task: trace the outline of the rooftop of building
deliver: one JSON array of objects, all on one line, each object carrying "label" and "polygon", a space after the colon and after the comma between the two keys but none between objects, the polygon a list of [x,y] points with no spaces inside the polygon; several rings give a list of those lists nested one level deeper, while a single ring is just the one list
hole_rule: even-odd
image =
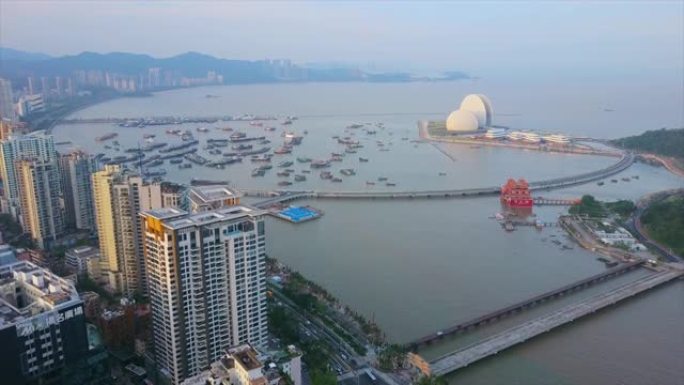
[{"label": "rooftop of building", "polygon": [[17,261],[15,251],[11,246],[6,244],[2,244],[1,246],[0,244],[0,265],[3,265],[15,262]]},{"label": "rooftop of building", "polygon": [[225,221],[233,220],[246,217],[253,217],[265,214],[263,210],[241,205],[236,205],[222,208],[215,210],[191,214],[183,210],[176,208],[168,207],[151,210],[144,212],[143,215],[163,221],[165,226],[171,229],[179,229],[196,226],[200,226]]},{"label": "rooftop of building", "polygon": [[242,194],[236,190],[232,189],[226,185],[207,185],[203,186],[197,186],[190,188],[188,198],[194,201],[203,203],[226,200],[227,199],[238,198],[242,196]]},{"label": "rooftop of building", "polygon": [[[80,301],[79,295],[71,282],[59,276],[28,261],[20,261],[0,266],[0,292],[14,294],[0,297],[0,330],[45,312],[72,305]],[[18,295],[22,295],[19,302]],[[17,291],[18,287],[23,290]]]},{"label": "rooftop of building", "polygon": [[[243,369],[247,371],[254,369],[259,369],[263,367],[257,358],[257,352],[248,344],[244,344],[229,349],[226,355],[222,356],[219,360],[211,364],[210,369],[206,370],[199,374],[184,380],[180,385],[205,385],[208,383],[222,383],[221,380],[229,380],[231,371],[236,370],[236,364],[240,364]],[[250,383],[254,385],[266,384],[266,379],[262,373],[258,377],[250,379]]]},{"label": "rooftop of building", "polygon": [[238,363],[247,371],[263,367],[262,363],[258,360],[257,355],[257,351],[248,344],[243,344],[228,349],[228,356],[233,358],[237,364]]},{"label": "rooftop of building", "polygon": [[71,256],[79,258],[87,258],[101,255],[100,254],[100,250],[98,248],[89,246],[81,246],[67,250],[65,254],[68,256]]},{"label": "rooftop of building", "polygon": [[166,182],[166,181],[161,183],[161,191],[164,193],[177,193],[184,190],[187,187],[183,185],[171,182]]}]

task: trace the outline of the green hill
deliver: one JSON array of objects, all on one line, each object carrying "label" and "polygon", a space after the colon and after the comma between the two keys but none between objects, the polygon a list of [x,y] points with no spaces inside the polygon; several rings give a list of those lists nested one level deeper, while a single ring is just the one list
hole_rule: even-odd
[{"label": "green hill", "polygon": [[653,239],[666,246],[671,247],[673,251],[679,255],[684,255],[684,195],[676,195],[656,203],[652,204],[642,216],[641,221],[646,230]]},{"label": "green hill", "polygon": [[663,129],[651,131],[647,131],[641,135],[628,137],[612,140],[611,143],[618,147],[633,150],[639,152],[645,152],[684,159],[684,128],[678,129]]}]

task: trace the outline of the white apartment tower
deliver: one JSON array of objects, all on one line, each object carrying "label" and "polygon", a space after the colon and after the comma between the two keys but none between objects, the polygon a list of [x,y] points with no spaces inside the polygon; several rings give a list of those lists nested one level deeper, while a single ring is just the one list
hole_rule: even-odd
[{"label": "white apartment tower", "polygon": [[262,347],[265,342],[267,330],[265,284],[265,236],[264,211],[242,206],[231,206],[212,211],[190,214],[180,209],[166,208],[149,211],[141,214],[144,224],[145,254],[148,277],[149,296],[152,307],[154,342],[157,363],[175,384],[199,373],[221,357],[230,346],[247,343]]},{"label": "white apartment tower", "polygon": [[15,216],[18,214],[15,210],[18,203],[19,193],[15,168],[15,160],[27,158],[38,161],[50,162],[56,160],[56,155],[53,137],[41,134],[32,134],[28,135],[12,136],[4,140],[0,141],[0,176],[3,181],[3,198],[6,200]]}]

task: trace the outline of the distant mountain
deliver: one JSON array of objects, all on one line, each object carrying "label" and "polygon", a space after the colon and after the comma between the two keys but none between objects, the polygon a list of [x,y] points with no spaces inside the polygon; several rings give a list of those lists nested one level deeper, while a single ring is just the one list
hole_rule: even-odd
[{"label": "distant mountain", "polygon": [[[148,55],[117,52],[104,54],[91,52],[53,58],[11,50],[10,54],[0,57],[0,76],[11,79],[22,85],[29,76],[37,77],[70,76],[76,71],[99,70],[121,75],[138,76],[147,74],[149,68],[158,68],[165,72],[171,72],[176,76],[195,78],[204,78],[210,70],[222,76],[225,84],[318,81],[322,82],[343,81],[400,82],[422,80],[407,73],[368,73],[347,65],[325,65],[308,67],[281,61],[256,61],[223,59],[195,52],[190,52],[167,58],[155,58]],[[426,80],[443,80],[439,78]]]},{"label": "distant mountain", "polygon": [[52,57],[48,55],[40,53],[35,53],[22,51],[10,48],[0,47],[0,62],[8,60],[33,61],[37,61],[51,59]]}]

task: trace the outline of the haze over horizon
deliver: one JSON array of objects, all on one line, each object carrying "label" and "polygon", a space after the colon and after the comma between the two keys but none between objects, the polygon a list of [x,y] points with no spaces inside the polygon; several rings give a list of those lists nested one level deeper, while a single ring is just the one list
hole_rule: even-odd
[{"label": "haze over horizon", "polygon": [[554,75],[596,77],[655,76],[681,82],[684,65],[684,2],[532,3],[525,2],[505,3],[388,3],[222,2],[47,2],[33,1],[11,2],[5,1],[0,4],[0,46],[58,56],[77,54],[84,51],[142,53],[157,57],[168,57],[192,50],[222,58],[257,60],[267,58],[288,58],[297,63],[344,63],[382,71],[409,71],[429,73],[459,69],[475,76],[527,76]]}]

